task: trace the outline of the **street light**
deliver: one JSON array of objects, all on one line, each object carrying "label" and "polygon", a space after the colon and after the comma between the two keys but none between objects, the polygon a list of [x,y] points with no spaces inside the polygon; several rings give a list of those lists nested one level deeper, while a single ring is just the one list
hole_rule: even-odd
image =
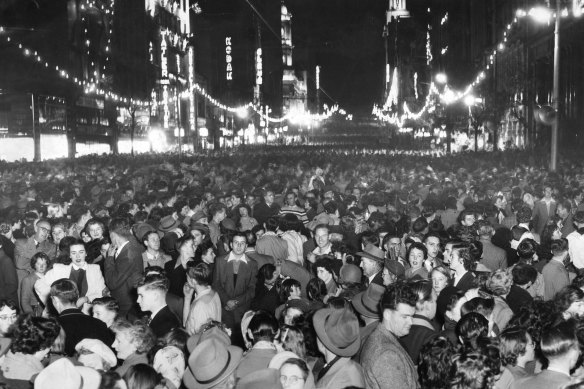
[{"label": "street light", "polygon": [[444,73],[437,73],[435,77],[436,82],[440,84],[446,84],[447,82],[447,75]]},{"label": "street light", "polygon": [[[551,128],[551,145],[550,170],[554,172],[557,168],[558,134],[559,128],[559,76],[560,54],[560,38],[561,16],[561,7],[560,0],[556,0],[554,39],[554,51],[553,74],[552,106],[555,112]],[[549,23],[550,19],[553,15],[551,10],[546,7],[534,7],[526,14],[539,23]]]}]

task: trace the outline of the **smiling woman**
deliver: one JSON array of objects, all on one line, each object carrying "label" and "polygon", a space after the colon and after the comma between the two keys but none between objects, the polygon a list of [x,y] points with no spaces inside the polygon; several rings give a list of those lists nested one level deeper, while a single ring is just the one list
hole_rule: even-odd
[{"label": "smiling woman", "polygon": [[69,279],[76,283],[79,291],[79,298],[76,303],[77,307],[82,307],[96,298],[101,297],[106,289],[105,282],[101,271],[99,265],[89,264],[86,261],[87,254],[84,241],[76,240],[70,246],[70,258],[72,262],[68,265],[58,263],[54,264],[52,269],[47,272],[45,276],[36,281],[35,286],[35,290],[42,302],[46,304],[50,289],[51,284],[55,281],[64,278]]}]

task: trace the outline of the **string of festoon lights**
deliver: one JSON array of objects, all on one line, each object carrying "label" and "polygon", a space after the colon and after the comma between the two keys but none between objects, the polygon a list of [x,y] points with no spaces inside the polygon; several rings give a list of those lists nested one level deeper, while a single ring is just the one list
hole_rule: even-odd
[{"label": "string of festoon lights", "polygon": [[[521,9],[517,9],[513,19],[505,28],[501,35],[501,39],[488,57],[486,64],[477,74],[473,81],[460,91],[451,90],[446,84],[441,93],[433,81],[431,84],[424,105],[419,111],[415,113],[410,110],[406,102],[403,103],[403,112],[400,116],[396,113],[385,113],[388,109],[387,104],[381,107],[375,104],[373,108],[373,113],[379,120],[384,121],[402,128],[405,122],[410,119],[416,120],[426,113],[432,113],[436,107],[436,100],[439,99],[443,103],[447,105],[453,104],[463,99],[471,93],[473,89],[482,83],[487,78],[487,73],[493,65],[498,55],[505,50],[506,45],[509,36],[515,26],[523,19],[528,16],[539,22],[546,23],[551,23],[558,15],[545,7],[535,7],[528,10]],[[570,12],[566,7],[560,11],[560,17],[564,18],[570,16]],[[582,14],[579,8],[574,7],[572,13],[576,17],[580,17]]]},{"label": "string of festoon lights", "polygon": [[[346,111],[337,105],[331,107],[325,106],[324,113],[316,114],[304,111],[292,111],[281,117],[272,117],[265,113],[263,107],[249,103],[236,107],[227,106],[209,94],[203,87],[195,82],[192,87],[182,92],[180,97],[186,97],[194,91],[203,97],[214,106],[232,113],[236,113],[240,116],[245,117],[249,108],[263,119],[271,123],[280,123],[291,120],[301,123],[306,123],[325,120],[331,117],[333,114],[338,113],[351,119],[353,115],[347,115]],[[83,88],[84,94],[93,94],[101,96],[111,101],[143,107],[149,106],[152,102],[125,97],[115,92],[106,90],[100,86],[97,82],[86,81],[72,75],[66,70],[57,65],[53,65],[46,61],[37,51],[27,47],[10,36],[6,32],[6,28],[0,26],[0,36],[4,35],[4,41],[18,48],[23,56],[44,65],[45,68],[54,70],[60,78],[70,81],[76,85]],[[168,101],[172,101],[177,98],[169,97]]]}]

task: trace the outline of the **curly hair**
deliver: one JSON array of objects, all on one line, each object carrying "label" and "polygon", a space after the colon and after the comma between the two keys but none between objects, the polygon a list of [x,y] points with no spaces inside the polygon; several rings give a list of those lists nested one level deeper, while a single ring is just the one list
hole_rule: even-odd
[{"label": "curly hair", "polygon": [[491,388],[493,379],[495,374],[491,370],[488,363],[488,357],[479,353],[462,353],[455,354],[450,369],[450,389],[484,389]]},{"label": "curly hair", "polygon": [[32,269],[34,270],[36,266],[37,261],[41,260],[45,260],[47,265],[47,268],[49,268],[51,261],[49,257],[46,253],[42,252],[37,252],[31,257],[30,264]]},{"label": "curly hair", "polygon": [[52,318],[34,317],[27,315],[21,317],[14,327],[13,336],[13,341],[9,349],[14,353],[19,352],[26,354],[35,354],[36,352],[50,348],[54,341],[59,335],[61,328],[56,319]]},{"label": "curly hair", "polygon": [[306,287],[306,291],[309,301],[318,301],[323,302],[324,297],[328,294],[327,290],[326,285],[322,280],[317,277],[311,279],[308,283]]},{"label": "curly hair", "polygon": [[507,366],[512,366],[516,365],[518,357],[525,354],[528,342],[529,342],[528,336],[528,332],[525,328],[519,327],[508,327],[499,336],[500,343],[501,361],[502,365]]},{"label": "curly hair", "polygon": [[290,351],[296,354],[299,358],[304,359],[306,358],[306,349],[304,339],[304,335],[300,328],[284,324],[280,328],[280,333],[279,340],[284,350]]},{"label": "curly hair", "polygon": [[584,301],[584,292],[579,288],[572,286],[568,286],[561,290],[556,296],[554,300],[555,306],[557,312],[562,313],[566,312],[574,302],[579,302]]},{"label": "curly hair", "polygon": [[443,337],[436,337],[424,345],[421,350],[418,366],[419,378],[422,389],[445,389],[449,388],[449,372],[452,362],[452,358],[455,352],[455,348],[450,341]]},{"label": "curly hair", "polygon": [[513,278],[509,271],[499,269],[492,273],[486,283],[486,287],[493,295],[498,296],[502,296],[506,295],[510,292],[513,282]]},{"label": "curly hair", "polygon": [[478,350],[478,342],[480,338],[486,338],[488,335],[488,321],[482,314],[475,312],[470,312],[463,316],[457,324],[455,330],[457,337],[459,337],[463,345],[463,348],[470,351]]},{"label": "curly hair", "polygon": [[411,285],[405,283],[400,282],[389,285],[383,295],[380,303],[382,310],[388,309],[393,310],[397,310],[398,304],[405,304],[415,308],[418,300],[418,295],[414,291]]},{"label": "curly hair", "polygon": [[136,347],[136,353],[141,354],[147,353],[156,343],[156,337],[148,325],[142,321],[138,321],[131,323],[122,319],[116,321],[111,327],[112,331],[117,334],[122,333],[126,334],[129,338],[131,343]]}]

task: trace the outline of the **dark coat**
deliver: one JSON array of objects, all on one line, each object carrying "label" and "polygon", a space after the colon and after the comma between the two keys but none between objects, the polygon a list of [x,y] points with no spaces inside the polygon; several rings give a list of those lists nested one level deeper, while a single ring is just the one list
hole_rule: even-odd
[{"label": "dark coat", "polygon": [[521,307],[525,306],[529,306],[533,300],[533,297],[524,289],[516,285],[512,285],[510,291],[506,297],[505,300],[513,312],[514,314],[518,314]]},{"label": "dark coat", "polygon": [[105,271],[104,278],[113,298],[117,300],[120,308],[119,313],[120,317],[125,317],[135,304],[136,299],[134,295],[136,285],[143,275],[143,270],[142,249],[130,241],[122,249],[116,259],[112,256],[108,256],[105,261]]},{"label": "dark coat", "polygon": [[408,353],[415,365],[417,365],[422,347],[438,335],[438,333],[433,323],[424,316],[414,315],[413,318],[413,324],[408,335],[407,335],[399,339],[404,348]]},{"label": "dark coat", "polygon": [[219,295],[223,306],[230,300],[238,300],[238,305],[231,311],[222,310],[222,317],[229,328],[233,324],[240,323],[242,316],[249,308],[255,294],[255,289],[258,271],[257,264],[254,260],[246,256],[247,263],[242,261],[239,266],[237,280],[234,286],[234,278],[233,265],[228,262],[229,255],[227,255],[216,259],[215,266],[213,288]]},{"label": "dark coat", "polygon": [[18,284],[19,286],[16,270],[14,263],[10,257],[0,247],[0,299],[5,299],[13,301],[14,303],[18,305]]},{"label": "dark coat", "polygon": [[263,200],[254,206],[253,211],[253,216],[257,221],[259,225],[263,225],[269,217],[274,216],[278,214],[280,210],[280,206],[276,203],[272,203],[269,207]]},{"label": "dark coat", "polygon": [[161,338],[174,328],[183,326],[177,317],[170,309],[167,305],[156,314],[152,319],[149,324],[149,325],[156,337]]},{"label": "dark coat", "polygon": [[466,272],[463,276],[455,286],[458,289],[464,292],[468,291],[468,290],[473,288],[476,287],[475,282],[475,276],[470,272]]},{"label": "dark coat", "polygon": [[75,347],[79,341],[88,338],[101,340],[105,344],[111,347],[114,339],[111,333],[103,322],[88,315],[83,314],[79,309],[67,309],[61,312],[57,319],[65,333],[65,353],[69,356],[73,356],[75,352]]}]

